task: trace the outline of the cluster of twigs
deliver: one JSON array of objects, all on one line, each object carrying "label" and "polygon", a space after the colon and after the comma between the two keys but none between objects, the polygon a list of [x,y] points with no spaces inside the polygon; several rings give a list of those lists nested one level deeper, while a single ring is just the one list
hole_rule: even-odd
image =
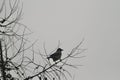
[{"label": "cluster of twigs", "polygon": [[[51,63],[47,58],[48,54],[47,53],[45,47],[44,48],[45,53],[40,53],[39,49],[37,52],[34,48],[35,42],[30,45],[30,41],[25,37],[31,33],[31,31],[23,24],[22,24],[19,22],[21,18],[22,14],[22,6],[20,6],[20,1],[18,0],[4,0],[2,1],[2,5],[0,7],[0,79],[5,80],[30,80],[34,78],[36,78],[40,80],[67,80],[66,74],[68,74],[71,78],[71,73],[66,69],[63,67],[67,66],[75,68],[81,65],[76,65],[69,63],[68,64],[68,59],[75,58],[82,58],[80,57],[79,57],[82,52],[86,50],[84,49],[80,49],[80,47],[83,42],[82,40],[77,46],[72,49],[70,53],[60,60],[56,61],[57,62]],[[29,44],[27,44],[28,42]],[[37,55],[37,59],[36,57]]]}]

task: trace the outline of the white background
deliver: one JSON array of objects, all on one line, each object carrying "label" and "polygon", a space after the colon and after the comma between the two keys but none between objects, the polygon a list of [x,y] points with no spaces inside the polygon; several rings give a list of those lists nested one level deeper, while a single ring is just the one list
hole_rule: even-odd
[{"label": "white background", "polygon": [[75,71],[75,80],[120,80],[120,0],[23,0],[24,7],[23,10],[24,15],[23,18],[22,22],[30,28],[30,29],[35,33],[31,35],[33,40],[39,39],[39,44],[43,46],[43,42],[46,42],[47,47],[46,45],[48,51],[53,50],[58,44],[59,39],[61,42],[61,47],[64,48],[64,53],[76,46],[84,37],[85,39],[83,46],[84,47],[88,49],[84,54],[87,56],[85,58],[81,60],[81,64],[85,65],[79,68],[80,69]]}]

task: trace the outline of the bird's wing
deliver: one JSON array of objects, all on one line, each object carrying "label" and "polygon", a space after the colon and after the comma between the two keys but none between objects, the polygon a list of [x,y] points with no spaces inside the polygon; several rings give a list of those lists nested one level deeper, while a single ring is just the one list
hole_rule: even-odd
[{"label": "bird's wing", "polygon": [[58,52],[56,52],[54,53],[49,57],[53,57],[58,55]]}]

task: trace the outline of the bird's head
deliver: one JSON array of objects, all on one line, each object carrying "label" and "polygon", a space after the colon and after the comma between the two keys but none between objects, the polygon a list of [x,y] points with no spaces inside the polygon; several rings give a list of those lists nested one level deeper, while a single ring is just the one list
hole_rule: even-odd
[{"label": "bird's head", "polygon": [[59,48],[58,47],[57,51],[63,51],[63,49]]}]

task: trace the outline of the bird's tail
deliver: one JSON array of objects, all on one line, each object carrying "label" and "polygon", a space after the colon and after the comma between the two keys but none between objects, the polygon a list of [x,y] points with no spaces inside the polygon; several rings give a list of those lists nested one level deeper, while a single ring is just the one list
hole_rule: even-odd
[{"label": "bird's tail", "polygon": [[47,57],[48,61],[50,58],[51,57]]}]

